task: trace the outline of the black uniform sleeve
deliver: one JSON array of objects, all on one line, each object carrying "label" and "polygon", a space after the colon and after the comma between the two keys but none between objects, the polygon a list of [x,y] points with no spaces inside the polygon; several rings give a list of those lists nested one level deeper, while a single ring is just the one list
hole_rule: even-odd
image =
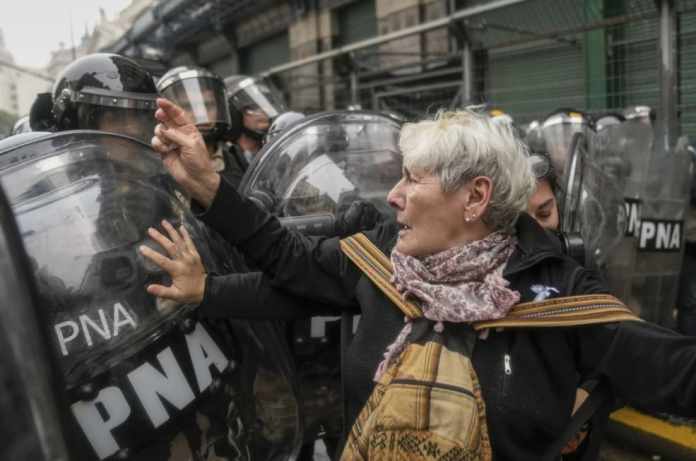
[{"label": "black uniform sleeve", "polygon": [[223,156],[225,164],[225,167],[221,174],[235,189],[238,189],[244,175],[248,166],[246,162],[242,157],[243,154],[234,146],[225,146],[223,149]]},{"label": "black uniform sleeve", "polygon": [[268,279],[260,271],[250,273],[239,273],[223,275],[209,275],[206,281],[206,286],[204,298],[198,309],[200,316],[211,318],[238,318],[254,320],[289,320],[303,318],[316,315],[336,315],[341,313],[336,307],[307,301],[275,288],[271,287]]},{"label": "black uniform sleeve", "polygon": [[[572,329],[576,346],[578,367],[581,374],[585,379],[605,378],[612,388],[614,395],[630,405],[650,411],[663,412],[685,416],[696,416],[696,337],[683,336],[670,330],[648,322],[627,321],[617,323],[580,327]],[[591,271],[583,270],[576,281],[575,294],[605,292],[601,280]]]},{"label": "black uniform sleeve", "polygon": [[[221,178],[220,187],[212,204],[199,218],[219,232],[228,242],[235,246],[270,279],[272,284],[296,295],[327,304],[333,304],[342,308],[356,308],[355,288],[361,273],[340,250],[338,238],[309,237],[281,226],[279,221],[247,199],[241,197],[225,179]],[[379,246],[387,233],[382,227],[368,233],[368,237]]]}]

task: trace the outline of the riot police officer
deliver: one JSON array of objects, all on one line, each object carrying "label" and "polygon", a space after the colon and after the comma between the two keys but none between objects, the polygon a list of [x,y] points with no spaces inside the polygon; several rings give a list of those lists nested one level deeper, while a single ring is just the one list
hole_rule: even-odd
[{"label": "riot police officer", "polygon": [[241,130],[230,137],[230,140],[239,146],[249,164],[254,156],[263,146],[264,138],[275,118],[285,111],[286,107],[281,94],[271,83],[261,78],[241,75],[234,75],[224,79],[228,94],[228,104],[232,119],[241,121]]},{"label": "riot police officer", "polygon": [[179,66],[168,71],[157,83],[157,88],[162,96],[177,102],[188,112],[195,121],[204,138],[210,156],[215,165],[216,170],[227,177],[233,185],[238,186],[247,167],[247,162],[237,147],[223,142],[232,133],[239,132],[241,125],[241,120],[231,118],[227,104],[224,83],[219,76],[203,68],[198,68]]},{"label": "riot police officer", "polygon": [[60,131],[76,129],[89,129],[124,134],[145,142],[149,142],[154,124],[153,117],[157,92],[151,75],[132,59],[114,54],[98,53],[79,58],[64,69],[57,79],[50,100],[43,94],[38,96],[32,109],[30,124],[33,129]]}]

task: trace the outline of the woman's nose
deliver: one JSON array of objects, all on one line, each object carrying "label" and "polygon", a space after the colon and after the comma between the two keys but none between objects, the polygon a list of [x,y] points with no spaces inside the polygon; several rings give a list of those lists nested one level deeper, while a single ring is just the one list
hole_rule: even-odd
[{"label": "woman's nose", "polygon": [[390,206],[398,210],[403,209],[403,196],[401,192],[401,181],[399,181],[390,191],[387,197],[387,201]]}]

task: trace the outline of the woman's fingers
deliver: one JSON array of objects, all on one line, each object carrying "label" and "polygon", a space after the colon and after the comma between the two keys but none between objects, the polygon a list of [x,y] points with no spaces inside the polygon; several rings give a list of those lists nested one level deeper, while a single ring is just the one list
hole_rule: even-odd
[{"label": "woman's fingers", "polygon": [[191,144],[191,135],[182,132],[177,128],[171,128],[165,129],[158,124],[155,130],[156,137],[160,139],[163,143],[168,144],[173,144],[181,146],[186,146]]},{"label": "woman's fingers", "polygon": [[188,250],[192,253],[198,255],[197,249],[187,230],[184,225],[181,225],[179,229],[180,232],[183,238],[184,243]]},{"label": "woman's fingers", "polygon": [[175,228],[166,220],[162,220],[161,224],[165,229],[169,235],[177,250],[177,252],[182,252],[185,248],[185,244],[181,237]]},{"label": "woman's fingers", "polygon": [[178,146],[174,144],[169,143],[163,140],[157,136],[153,136],[151,140],[151,145],[153,149],[157,152],[161,154],[166,154],[177,148]]},{"label": "woman's fingers", "polygon": [[155,296],[162,298],[169,299],[177,301],[182,301],[182,296],[180,292],[173,286],[169,287],[157,284],[151,284],[146,287],[147,292]]},{"label": "woman's fingers", "polygon": [[157,104],[159,109],[156,113],[157,120],[168,122],[172,126],[185,126],[183,125],[193,124],[188,115],[181,107],[164,98],[157,98]]},{"label": "woman's fingers", "polygon": [[148,228],[148,235],[165,249],[171,258],[176,258],[177,248],[175,243],[170,240],[154,228]]},{"label": "woman's fingers", "polygon": [[139,249],[141,254],[155,264],[173,276],[173,272],[175,271],[176,267],[175,262],[161,254],[142,244]]}]

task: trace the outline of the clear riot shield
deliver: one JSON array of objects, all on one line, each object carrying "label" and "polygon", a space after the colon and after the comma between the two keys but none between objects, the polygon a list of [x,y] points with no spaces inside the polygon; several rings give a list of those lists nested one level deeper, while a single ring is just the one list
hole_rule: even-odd
[{"label": "clear riot shield", "polygon": [[665,155],[656,153],[654,146],[654,130],[648,117],[628,117],[623,123],[609,125],[597,134],[591,148],[591,156],[602,171],[608,175],[621,191],[623,197],[627,220],[623,238],[607,264],[608,279],[612,290],[644,319],[670,327],[674,325],[673,313],[681,264],[684,224],[684,215],[688,201],[691,163],[684,139],[673,150]]},{"label": "clear riot shield", "polygon": [[138,254],[141,244],[163,250],[147,236],[148,227],[160,228],[162,219],[187,227],[208,270],[213,272],[222,262],[208,244],[207,232],[192,216],[187,203],[153,151],[147,145],[125,136],[89,131],[78,131],[34,136],[0,145],[0,176],[16,218],[38,288],[39,301],[62,376],[66,382],[69,405],[69,427],[80,460],[120,459],[173,461],[195,459],[290,459],[298,449],[299,417],[288,354],[272,325],[237,322],[232,324],[214,323],[198,317],[195,305],[177,305],[151,297],[144,289],[151,282],[169,284],[167,275]]},{"label": "clear riot shield", "polygon": [[[398,148],[400,122],[383,114],[361,111],[319,113],[294,124],[265,146],[247,172],[241,186],[241,192],[278,217],[286,225],[306,233],[318,235],[339,235],[334,225],[339,217],[355,200],[370,201],[383,216],[393,213],[386,201],[387,193],[401,177],[402,160]],[[339,329],[338,317],[313,317],[309,320],[294,322],[289,328],[299,377],[306,431],[305,437],[308,447],[320,433],[331,455],[341,433],[340,344],[358,324],[359,317],[349,318],[345,317]]]},{"label": "clear riot shield", "polygon": [[605,269],[621,239],[626,225],[626,217],[620,192],[608,174],[600,168],[587,153],[587,141],[582,133],[576,133],[571,140],[566,172],[561,179],[562,199],[560,207],[561,215],[561,231],[567,235],[576,235],[582,238],[584,255],[585,266]]},{"label": "clear riot shield", "polygon": [[69,461],[68,451],[61,409],[65,405],[60,378],[49,350],[45,326],[39,320],[41,315],[28,263],[11,210],[2,191],[0,190],[0,308],[0,414],[4,418],[0,425],[0,460]]},{"label": "clear riot shield", "polygon": [[389,191],[401,176],[401,157],[398,151],[399,122],[383,114],[361,111],[340,111],[323,113],[307,118],[284,132],[260,152],[241,185],[241,191],[264,206],[269,211],[288,223],[306,218],[306,222],[322,228],[318,233],[331,233],[330,228],[338,213],[342,212],[354,201],[359,199],[371,202],[386,216],[393,212],[385,201]]},{"label": "clear riot shield", "polygon": [[575,135],[579,133],[587,138],[590,134],[590,129],[587,121],[584,115],[578,112],[570,111],[562,111],[551,115],[541,124],[541,132],[545,147],[544,151],[548,152],[554,169],[559,177],[566,175],[570,158],[569,153],[573,150],[571,146]]}]

